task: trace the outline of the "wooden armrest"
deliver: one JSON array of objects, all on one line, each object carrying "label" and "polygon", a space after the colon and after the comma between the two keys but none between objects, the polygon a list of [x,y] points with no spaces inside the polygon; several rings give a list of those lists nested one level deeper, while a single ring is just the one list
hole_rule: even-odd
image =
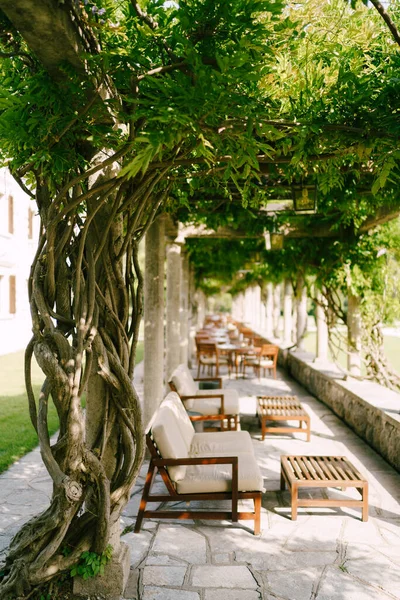
[{"label": "wooden armrest", "polygon": [[[191,399],[195,399],[200,400],[206,398],[218,398],[222,400],[224,398],[224,394],[223,393],[217,394],[212,394],[213,390],[209,390],[210,392],[210,394],[194,395],[184,395],[180,396],[181,400],[184,401]],[[208,390],[204,390],[204,391],[208,391]]]},{"label": "wooden armrest", "polygon": [[181,458],[171,459],[173,458],[165,459],[161,458],[157,459],[155,458],[151,460],[155,466],[182,466],[216,464],[227,464],[238,465],[238,456],[233,456],[227,457],[223,456],[219,457],[199,457]]},{"label": "wooden armrest", "polygon": [[[221,403],[221,407],[220,410],[222,414],[225,414],[224,403],[224,394],[215,394],[209,393],[211,394],[206,394],[199,396],[198,395],[192,396],[191,395],[187,396],[180,396],[180,397],[182,401],[190,400],[194,400],[215,399],[220,399]],[[209,391],[212,392],[212,390]]]},{"label": "wooden armrest", "polygon": [[198,421],[209,421],[218,420],[222,421],[228,417],[228,415],[220,414],[216,414],[218,415],[189,415],[190,420],[195,422]]}]

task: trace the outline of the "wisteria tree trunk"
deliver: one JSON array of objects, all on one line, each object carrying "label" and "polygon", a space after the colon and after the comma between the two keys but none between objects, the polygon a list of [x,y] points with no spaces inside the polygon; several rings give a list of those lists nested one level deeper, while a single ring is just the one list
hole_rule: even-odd
[{"label": "wisteria tree trunk", "polygon": [[[132,382],[139,323],[142,312],[142,278],[138,261],[138,243],[153,219],[161,200],[150,194],[157,176],[143,178],[139,186],[117,177],[115,156],[104,160],[52,194],[38,175],[36,199],[41,220],[41,234],[29,281],[33,334],[26,351],[26,381],[31,421],[38,434],[42,458],[53,481],[53,494],[49,508],[26,524],[12,541],[0,590],[0,598],[12,598],[24,595],[34,586],[71,567],[83,551],[90,549],[98,553],[104,551],[129,495],[143,459],[144,437],[140,405]],[[47,418],[49,400],[54,402],[59,418],[59,434],[55,444],[50,443]],[[35,398],[31,383],[31,363],[34,354],[45,376],[39,399]],[[82,400],[86,394],[86,409]]]}]

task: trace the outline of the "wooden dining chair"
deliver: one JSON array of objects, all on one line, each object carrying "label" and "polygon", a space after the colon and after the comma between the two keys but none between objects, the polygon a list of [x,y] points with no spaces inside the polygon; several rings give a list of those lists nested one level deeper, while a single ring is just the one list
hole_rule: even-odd
[{"label": "wooden dining chair", "polygon": [[208,375],[213,375],[213,370],[215,367],[215,375],[219,377],[219,369],[221,365],[225,365],[228,367],[228,371],[230,370],[229,357],[221,354],[217,345],[215,342],[205,342],[196,340],[197,350],[197,358],[198,366],[197,377],[200,377],[200,373],[205,372],[207,367]]},{"label": "wooden dining chair", "polygon": [[243,377],[247,376],[246,375],[246,366],[253,367],[255,374],[258,374],[258,366],[260,358],[261,348],[256,346],[252,345],[242,350],[243,354],[241,356],[241,364]]},{"label": "wooden dining chair", "polygon": [[261,376],[261,368],[263,371],[263,376],[265,377],[267,371],[271,372],[275,380],[276,378],[276,370],[279,351],[279,347],[273,344],[263,344],[260,354],[258,358],[258,362],[257,369],[259,379]]}]

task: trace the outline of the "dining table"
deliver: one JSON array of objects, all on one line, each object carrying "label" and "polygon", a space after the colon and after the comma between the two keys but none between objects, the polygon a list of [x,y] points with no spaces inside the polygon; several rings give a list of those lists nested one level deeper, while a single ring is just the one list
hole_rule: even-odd
[{"label": "dining table", "polygon": [[228,355],[231,366],[234,368],[236,376],[237,378],[240,374],[241,368],[243,364],[244,357],[254,355],[255,357],[261,352],[261,348],[242,342],[234,343],[231,342],[227,343],[217,343],[220,352]]}]

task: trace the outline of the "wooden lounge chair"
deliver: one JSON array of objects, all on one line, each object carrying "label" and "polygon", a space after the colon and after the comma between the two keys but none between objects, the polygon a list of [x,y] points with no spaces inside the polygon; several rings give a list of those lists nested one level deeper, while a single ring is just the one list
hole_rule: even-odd
[{"label": "wooden lounge chair", "polygon": [[[194,379],[190,371],[186,365],[180,364],[173,372],[170,377],[169,382],[171,390],[177,392],[185,407],[189,411],[194,411],[201,414],[196,417],[190,417],[194,420],[213,421],[218,422],[219,428],[234,429],[238,429],[240,421],[239,416],[240,412],[239,397],[237,390],[231,389],[222,389],[222,381],[220,378]],[[216,389],[199,389],[199,382],[208,380],[211,379],[219,382],[220,387]]]},{"label": "wooden lounge chair", "polygon": [[[263,479],[256,460],[250,435],[244,431],[234,431],[219,433],[196,433],[178,395],[171,391],[161,404],[150,424],[147,436],[147,444],[151,457],[135,526],[135,533],[139,532],[144,518],[173,519],[228,519],[234,522],[241,520],[254,520],[254,534],[260,533],[261,495],[263,491]],[[148,503],[182,502],[199,501],[231,500],[231,510],[211,511],[191,510],[186,506],[172,510],[156,509],[150,510],[146,509]],[[151,494],[151,490],[157,471],[160,475],[166,487],[166,493]],[[242,499],[251,499],[254,503],[254,511],[239,511],[238,501]]]}]

